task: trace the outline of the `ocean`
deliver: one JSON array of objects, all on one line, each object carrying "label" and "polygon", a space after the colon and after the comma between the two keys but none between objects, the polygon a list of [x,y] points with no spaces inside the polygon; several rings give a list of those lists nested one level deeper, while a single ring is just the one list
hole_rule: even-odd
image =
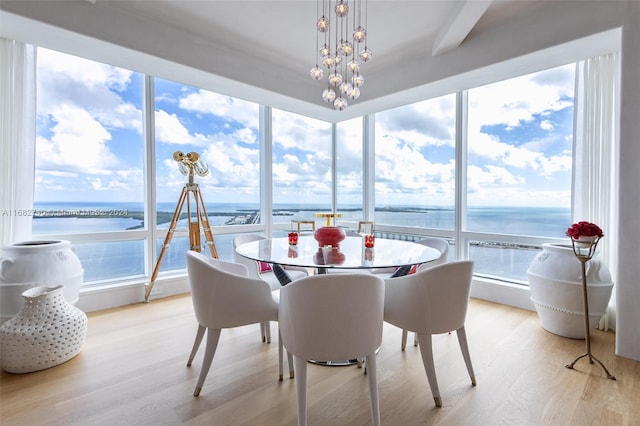
[{"label": "ocean", "polygon": [[[36,203],[34,210],[33,231],[35,240],[39,235],[75,233],[109,232],[143,228],[142,203],[83,202],[59,202],[55,203]],[[532,207],[482,207],[468,209],[467,231],[559,238],[564,236],[564,232],[571,223],[571,209]],[[75,244],[74,248],[85,269],[85,283],[149,274],[145,269],[143,240]],[[516,247],[473,245],[469,254],[475,262],[474,273],[519,282],[526,282],[526,270],[538,251]],[[385,223],[403,226],[454,230],[454,212],[452,208],[442,207],[391,206],[376,208],[375,223]],[[250,223],[260,219],[255,215],[259,208],[254,204],[212,204],[205,206],[211,226],[220,226],[233,223]],[[314,212],[327,210],[326,206],[274,205],[274,223],[289,223],[295,219],[314,219]],[[161,272],[185,268],[184,252],[189,248],[188,238],[175,238],[171,242],[161,265]],[[232,240],[235,235],[214,235],[216,249],[221,259],[232,260]],[[175,203],[158,203],[158,228],[169,228],[171,218],[176,207]],[[337,210],[342,213],[342,220],[357,221],[362,219],[362,210],[355,206],[342,206]],[[185,228],[186,218],[178,222],[177,229]],[[164,241],[160,239],[157,243],[158,254]],[[182,210],[186,215],[186,204]]]}]

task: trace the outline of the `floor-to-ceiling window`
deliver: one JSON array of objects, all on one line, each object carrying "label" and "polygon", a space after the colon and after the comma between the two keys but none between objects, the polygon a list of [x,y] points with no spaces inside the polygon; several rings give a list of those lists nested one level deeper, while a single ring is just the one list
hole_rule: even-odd
[{"label": "floor-to-ceiling window", "polygon": [[538,251],[526,238],[496,237],[502,235],[525,237],[550,237],[561,238],[571,221],[571,184],[575,66],[571,64],[468,90],[467,158],[466,181],[466,207],[463,231],[476,234],[469,234],[469,257],[475,261],[474,273],[488,277],[526,282],[526,270]]},{"label": "floor-to-ceiling window", "polygon": [[294,219],[313,220],[315,212],[330,211],[332,207],[333,180],[332,175],[332,142],[331,124],[274,108],[272,118],[272,164],[273,222],[277,224],[291,223]]},{"label": "floor-to-ceiling window", "polygon": [[376,114],[375,145],[375,223],[396,225],[403,227],[418,227],[454,231],[455,175],[455,148],[456,100],[455,93],[382,112]]},{"label": "floor-to-ceiling window", "polygon": [[[145,186],[143,175],[144,151],[142,108],[143,100],[143,75],[128,70],[45,49],[38,49],[36,172],[35,179],[33,235],[59,234],[81,234],[73,245],[85,269],[84,281],[88,282],[139,276],[145,274],[144,253],[144,234],[138,231],[142,223]],[[104,237],[98,239],[93,236],[99,233]]]},{"label": "floor-to-ceiling window", "polygon": [[[36,209],[51,212],[34,219],[34,235],[71,236],[86,269],[85,283],[150,275],[186,180],[173,156],[175,152],[197,152],[210,170],[207,176],[196,176],[212,225],[222,231],[214,234],[221,258],[231,258],[231,238],[235,232],[246,232],[242,225],[260,225],[260,135],[259,105],[180,83],[154,78],[151,96],[153,139],[148,138],[145,152],[144,76],[137,73],[40,48],[36,198]],[[573,100],[573,65],[569,65],[467,90],[465,105],[456,102],[456,93],[377,113],[374,144],[375,222],[398,231],[440,235],[458,245],[458,255],[476,260],[476,274],[512,281],[524,281],[527,266],[542,238],[561,237],[570,219]],[[270,124],[271,174],[265,178],[271,186],[274,230],[287,229],[292,219],[314,219],[315,212],[332,210],[335,186],[336,207],[346,221],[362,220],[363,195],[368,184],[363,179],[363,121],[360,117],[334,125],[289,112],[273,109]],[[186,231],[176,233],[162,265],[164,271],[184,269],[183,254],[189,243]],[[460,155],[456,127],[467,126],[463,144],[466,180],[456,183],[456,165]],[[153,152],[154,175],[150,178],[144,167],[146,152]],[[145,222],[145,200],[152,200],[146,211],[154,217],[158,227],[151,229]],[[177,227],[182,228],[187,218],[183,214]],[[156,243],[151,251],[146,243],[150,238]],[[457,122],[461,116],[468,117],[464,123]]]},{"label": "floor-to-ceiling window", "polygon": [[[174,228],[185,230],[188,225],[187,211],[191,208],[191,223],[198,223],[196,209],[202,204],[207,212],[209,224],[213,227],[241,225],[258,223],[260,218],[259,137],[259,108],[257,104],[233,98],[180,83],[154,78],[155,179],[157,222],[158,229],[165,230],[172,226],[171,220],[182,199],[182,214]],[[161,266],[161,271],[185,268],[184,252],[188,249],[191,241],[185,231],[172,239]],[[174,153],[193,153],[198,155],[202,171],[195,170],[194,181],[198,186],[197,190],[188,190],[182,195],[184,189],[188,188],[188,170],[180,166],[193,163],[176,161]],[[220,258],[231,259],[232,235],[217,233],[212,237]],[[207,236],[203,234],[200,242],[204,252],[208,251]],[[157,252],[161,251],[165,238],[163,234],[157,241]],[[200,193],[203,203],[198,203],[196,191]]]},{"label": "floor-to-ceiling window", "polygon": [[336,125],[337,130],[336,139],[336,203],[337,211],[342,214],[341,221],[357,222],[363,220],[363,195],[364,191],[363,172],[363,122],[362,117],[341,122]]}]

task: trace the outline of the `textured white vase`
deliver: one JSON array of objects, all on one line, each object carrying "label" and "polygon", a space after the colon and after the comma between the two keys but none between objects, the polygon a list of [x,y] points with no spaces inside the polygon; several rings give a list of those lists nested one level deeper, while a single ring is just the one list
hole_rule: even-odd
[{"label": "textured white vase", "polygon": [[[584,303],[582,280],[581,263],[575,256],[571,245],[555,244],[542,244],[543,250],[533,260],[527,272],[530,287],[531,299],[534,303],[542,324],[543,328],[555,334],[566,337],[580,339],[585,339]],[[613,285],[610,273],[606,265],[602,263],[596,255],[586,263],[587,286],[588,291],[590,335],[592,334],[600,319],[605,313],[611,296]]]},{"label": "textured white vase", "polygon": [[63,240],[43,240],[18,242],[2,247],[0,251],[0,324],[18,313],[23,305],[22,293],[27,289],[37,286],[51,286],[64,285],[64,296],[69,303],[74,304],[78,301],[80,287],[83,281],[84,271],[79,259],[73,250],[70,242]]},{"label": "textured white vase", "polygon": [[86,336],[88,320],[85,313],[68,302],[63,295],[64,287],[60,285],[55,287],[45,287],[41,286],[32,288],[23,293],[24,305],[20,312],[0,327],[0,363],[3,369],[10,373],[25,373],[37,371],[52,367],[63,363],[74,357],[79,353]]}]

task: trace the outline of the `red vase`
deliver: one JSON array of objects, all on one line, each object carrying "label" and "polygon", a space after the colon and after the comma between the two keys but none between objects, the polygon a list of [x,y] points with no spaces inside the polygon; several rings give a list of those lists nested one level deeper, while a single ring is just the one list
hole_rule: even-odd
[{"label": "red vase", "polygon": [[346,235],[345,231],[338,227],[325,226],[317,229],[314,233],[314,237],[318,242],[320,247],[327,246],[339,247],[339,243],[345,239]]}]

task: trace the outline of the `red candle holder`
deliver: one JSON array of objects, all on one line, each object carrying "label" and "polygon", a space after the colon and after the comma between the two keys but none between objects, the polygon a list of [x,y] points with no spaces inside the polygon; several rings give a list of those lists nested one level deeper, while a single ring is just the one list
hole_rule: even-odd
[{"label": "red candle holder", "polygon": [[366,248],[373,248],[375,244],[375,236],[372,234],[368,235],[364,235],[364,244]]},{"label": "red candle holder", "polygon": [[299,234],[296,232],[290,232],[288,235],[288,239],[289,245],[296,246],[298,243]]}]

